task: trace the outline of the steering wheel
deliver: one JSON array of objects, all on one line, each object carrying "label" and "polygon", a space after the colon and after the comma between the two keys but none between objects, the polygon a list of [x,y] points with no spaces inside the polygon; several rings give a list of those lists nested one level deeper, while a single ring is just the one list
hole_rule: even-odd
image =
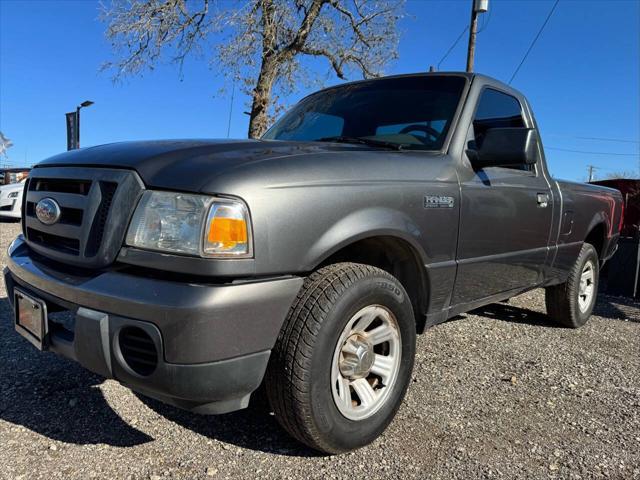
[{"label": "steering wheel", "polygon": [[407,134],[413,131],[419,131],[424,133],[428,136],[433,137],[434,141],[438,139],[441,133],[429,126],[420,124],[412,124],[403,128],[399,133],[402,134]]}]

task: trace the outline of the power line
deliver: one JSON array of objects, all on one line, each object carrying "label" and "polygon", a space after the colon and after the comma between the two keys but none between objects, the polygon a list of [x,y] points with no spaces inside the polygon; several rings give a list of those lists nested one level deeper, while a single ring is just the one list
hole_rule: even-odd
[{"label": "power line", "polygon": [[529,47],[521,61],[511,77],[508,83],[511,84],[511,83],[515,77],[528,56],[530,52],[536,43],[541,34],[548,22],[556,8],[560,0],[556,0],[553,6],[541,27],[531,43]]},{"label": "power line", "polygon": [[[618,168],[607,168],[599,166],[593,165],[591,165],[595,170],[598,170],[606,172],[618,172],[622,169]],[[587,165],[588,168],[590,165]]]},{"label": "power line", "polygon": [[484,20],[484,16],[481,18],[483,18],[483,22],[481,27],[477,32],[477,34],[479,34],[484,31],[487,27],[490,21],[493,9],[491,9],[488,11],[488,15],[486,21]]},{"label": "power line", "polygon": [[441,64],[447,57],[456,46],[460,40],[469,28],[468,24],[467,26],[465,26],[465,27],[457,38],[438,63],[436,68],[439,70]]},{"label": "power line", "polygon": [[595,155],[619,156],[628,156],[635,157],[640,156],[640,154],[625,153],[607,152],[588,151],[568,149],[556,147],[545,146],[545,149],[547,149],[567,152],[576,153]]},{"label": "power line", "polygon": [[610,138],[598,137],[593,137],[577,136],[574,138],[587,140],[604,141],[626,143],[640,144],[640,141],[635,140],[619,139]]},{"label": "power line", "polygon": [[636,140],[623,139],[613,138],[597,137],[587,136],[581,136],[561,134],[548,134],[549,136],[569,138],[579,139],[584,140],[603,141],[625,143],[640,144],[640,141]]}]

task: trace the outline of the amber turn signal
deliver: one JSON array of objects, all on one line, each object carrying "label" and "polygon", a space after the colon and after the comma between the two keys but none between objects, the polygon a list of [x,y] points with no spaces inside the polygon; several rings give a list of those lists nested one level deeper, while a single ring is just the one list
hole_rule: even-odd
[{"label": "amber turn signal", "polygon": [[211,206],[207,220],[206,229],[206,234],[203,249],[206,256],[248,256],[251,254],[250,241],[251,237],[248,211],[245,205],[236,201],[231,201],[223,203],[215,201]]},{"label": "amber turn signal", "polygon": [[209,243],[220,243],[225,249],[234,248],[238,243],[245,244],[247,243],[247,228],[246,223],[243,219],[223,218],[213,218],[210,223],[208,239]]}]

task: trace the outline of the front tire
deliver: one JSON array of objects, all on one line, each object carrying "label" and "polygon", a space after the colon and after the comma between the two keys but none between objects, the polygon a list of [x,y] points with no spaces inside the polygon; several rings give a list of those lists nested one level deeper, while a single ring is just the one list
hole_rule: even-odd
[{"label": "front tire", "polygon": [[350,263],[339,263],[322,268],[308,277],[290,311],[272,353],[266,377],[267,394],[278,421],[294,438],[319,451],[334,454],[356,449],[372,442],[386,429],[400,405],[409,383],[414,362],[416,329],[411,302],[402,285],[390,274],[372,266]]},{"label": "front tire", "polygon": [[594,307],[598,291],[599,275],[599,266],[598,255],[592,244],[584,243],[576,261],[573,266],[565,283],[545,288],[545,299],[548,316],[564,327],[575,328],[583,326],[590,317]]}]

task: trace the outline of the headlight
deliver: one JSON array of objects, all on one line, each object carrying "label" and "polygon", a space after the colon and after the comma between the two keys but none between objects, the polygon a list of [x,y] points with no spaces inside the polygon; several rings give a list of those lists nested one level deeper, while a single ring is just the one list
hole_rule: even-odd
[{"label": "headlight", "polygon": [[19,196],[20,192],[18,191],[14,192],[12,192],[8,194],[8,198],[17,198]]},{"label": "headlight", "polygon": [[207,257],[251,257],[251,228],[248,210],[245,204],[238,200],[218,198],[201,195],[155,191],[147,191],[143,195],[135,211],[126,236],[126,245],[147,249]]}]

